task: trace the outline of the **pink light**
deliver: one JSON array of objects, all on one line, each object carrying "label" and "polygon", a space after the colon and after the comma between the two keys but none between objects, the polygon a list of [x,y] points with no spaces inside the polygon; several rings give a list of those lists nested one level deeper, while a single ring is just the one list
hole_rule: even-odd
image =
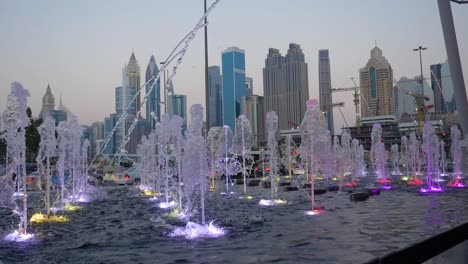
[{"label": "pink light", "polygon": [[463,188],[466,186],[459,180],[461,179],[455,179],[451,181],[447,184],[447,185],[451,187],[459,188]]},{"label": "pink light", "polygon": [[378,180],[377,179],[377,183],[381,184],[385,184],[393,182],[391,180],[384,178],[386,179],[382,178]]},{"label": "pink light", "polygon": [[313,209],[315,210],[305,211],[306,216],[307,215],[310,216],[322,214],[324,210],[322,209],[323,210],[319,209]]},{"label": "pink light", "polygon": [[349,182],[345,184],[345,186],[350,187],[356,187],[359,185],[357,183],[353,182]]},{"label": "pink light", "polygon": [[412,180],[407,182],[407,185],[412,186],[418,186],[423,184],[423,182],[416,177]]}]

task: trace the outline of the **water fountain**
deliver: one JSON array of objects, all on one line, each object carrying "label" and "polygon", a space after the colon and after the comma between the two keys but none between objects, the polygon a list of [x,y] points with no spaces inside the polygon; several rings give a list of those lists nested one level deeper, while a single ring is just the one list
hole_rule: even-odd
[{"label": "water fountain", "polygon": [[431,192],[442,192],[442,189],[438,180],[439,176],[438,169],[438,153],[440,152],[440,148],[438,139],[435,134],[435,130],[430,121],[426,121],[424,125],[423,136],[423,140],[422,149],[425,155],[426,163],[426,187],[421,188],[420,192],[424,193]]},{"label": "water fountain", "polygon": [[[223,235],[226,232],[222,229],[214,226],[213,222],[206,224],[205,215],[205,192],[208,185],[207,178],[209,171],[207,160],[206,147],[205,139],[202,135],[203,117],[203,109],[199,103],[191,106],[191,123],[188,129],[186,140],[184,146],[184,155],[182,161],[182,178],[184,185],[184,190],[186,201],[183,213],[187,222],[186,228],[176,228],[169,236],[184,236],[190,239],[200,237],[215,237]],[[200,195],[200,205],[201,225],[191,221],[193,216],[194,204],[192,200],[196,196],[197,190]]]},{"label": "water fountain", "polygon": [[352,142],[353,165],[352,176],[353,177],[350,185],[353,187],[357,187],[357,183],[353,180],[361,176],[365,173],[364,154],[363,145],[359,144],[360,143],[358,139],[353,139]]},{"label": "water fountain", "polygon": [[[25,156],[26,148],[26,143],[25,139],[26,127],[31,123],[27,114],[27,99],[30,94],[18,81],[11,84],[11,91],[7,98],[7,105],[2,117],[2,129],[4,129],[4,133],[3,137],[6,142],[7,148],[7,173],[5,185],[2,195],[5,199],[4,203],[10,207],[14,206],[13,213],[19,216],[19,220],[18,229],[5,237],[6,240],[15,241],[25,241],[33,238],[34,234],[28,233],[27,187],[26,182],[26,160]],[[19,204],[15,202],[15,194],[11,190],[16,182],[18,188],[21,192],[16,197],[20,199]],[[15,177],[15,182],[11,179]]]},{"label": "water fountain", "polygon": [[[309,162],[309,175],[311,186],[311,211],[307,211],[306,214],[313,215],[320,213],[319,209],[315,207],[314,186],[316,173],[321,169],[320,164],[321,164],[320,157],[321,154],[329,143],[329,137],[327,133],[327,121],[320,108],[320,106],[317,100],[313,99],[306,102],[307,108],[304,117],[300,126],[301,140],[300,152]],[[329,165],[322,162],[322,166],[327,166]]]},{"label": "water fountain", "polygon": [[465,187],[465,185],[462,181],[461,164],[462,158],[461,137],[461,133],[457,125],[452,125],[451,130],[451,140],[452,138],[451,153],[453,158],[454,164],[454,170],[453,175],[452,173],[453,178],[448,184],[448,186],[453,187]]},{"label": "water fountain", "polygon": [[174,193],[177,193],[178,209],[180,212],[183,206],[182,201],[183,197],[182,182],[181,174],[182,168],[182,163],[183,147],[184,143],[182,131],[183,127],[184,120],[180,116],[174,115],[171,120],[169,124],[170,129],[171,133],[171,142],[173,149],[174,162],[176,164],[174,173],[171,174],[177,175],[177,183],[173,183],[175,187],[176,185],[176,189]]},{"label": "water fountain", "polygon": [[217,159],[218,167],[222,167],[224,172],[225,179],[226,189],[224,194],[229,194],[229,185],[232,184],[230,179],[232,175],[236,174],[238,170],[238,163],[236,159],[231,154],[232,144],[232,140],[233,136],[231,128],[229,126],[225,125],[223,128],[220,138],[220,145],[219,143],[217,154],[216,153]]},{"label": "water fountain", "polygon": [[51,116],[47,116],[44,121],[44,122],[38,129],[41,138],[40,145],[39,153],[36,160],[40,174],[45,176],[45,187],[46,193],[45,197],[46,211],[46,215],[50,216],[51,201],[50,200],[51,178],[51,158],[57,155],[57,142],[55,134],[56,133],[55,120]]},{"label": "water fountain", "polygon": [[[245,115],[240,115],[236,124],[235,133],[232,140],[232,146],[231,151],[234,155],[242,157],[242,167],[241,169],[243,177],[244,196],[247,196],[247,189],[246,176],[249,172],[252,165],[252,157],[250,154],[251,147],[252,147],[254,142],[252,129],[249,121]],[[250,161],[249,162],[249,166],[246,165],[246,160]]]},{"label": "water fountain", "polygon": [[416,138],[416,134],[414,131],[410,133],[408,151],[408,166],[411,166],[411,172],[412,176],[408,181],[408,185],[413,186],[418,186],[423,184],[423,182],[419,179],[418,175],[422,175],[421,170],[421,165],[422,161],[420,153],[420,143],[418,139]]},{"label": "water fountain", "polygon": [[382,129],[380,123],[374,123],[371,134],[372,145],[371,148],[371,154],[378,178],[376,183],[379,183],[383,189],[389,189],[392,187],[388,184],[392,181],[387,178],[387,170],[386,166],[387,160],[387,154],[385,149],[384,144],[381,139]]},{"label": "water fountain", "polygon": [[400,160],[399,153],[399,148],[397,144],[393,144],[391,147],[391,154],[393,166],[393,170],[391,173],[392,175],[401,176],[402,174],[399,169]]},{"label": "water fountain", "polygon": [[403,164],[405,171],[404,175],[400,178],[403,181],[408,181],[409,179],[409,153],[408,139],[406,136],[402,136],[401,139],[401,156],[400,163]]},{"label": "water fountain", "polygon": [[[447,166],[447,156],[445,150],[445,143],[441,138],[440,143],[440,161],[439,166],[442,171],[440,175],[440,176],[444,177],[448,175],[446,172]],[[442,179],[441,181],[443,181]]]},{"label": "water fountain", "polygon": [[162,178],[164,182],[163,188],[164,190],[164,201],[160,202],[159,205],[160,208],[165,209],[171,208],[176,205],[176,201],[172,200],[171,190],[171,186],[175,185],[172,181],[173,177],[172,177],[170,161],[171,159],[171,136],[172,132],[170,124],[170,118],[168,114],[163,114],[161,118],[161,127],[159,136],[160,150],[160,165],[162,168]]},{"label": "water fountain", "polygon": [[210,186],[210,191],[214,191],[215,189],[215,179],[218,173],[218,171],[219,171],[223,170],[217,166],[218,164],[216,161],[216,154],[221,143],[221,141],[220,143],[222,131],[223,130],[218,127],[211,127],[208,133],[207,140],[207,141],[210,159],[210,179],[211,183]]},{"label": "water fountain", "polygon": [[[343,154],[343,172],[340,186],[341,188],[344,182],[347,187],[354,187],[358,185],[353,181],[352,169],[353,171],[353,161],[352,154],[353,156],[352,143],[352,137],[348,130],[345,130],[342,135],[341,139],[341,143]],[[349,180],[346,179],[349,177]]]}]

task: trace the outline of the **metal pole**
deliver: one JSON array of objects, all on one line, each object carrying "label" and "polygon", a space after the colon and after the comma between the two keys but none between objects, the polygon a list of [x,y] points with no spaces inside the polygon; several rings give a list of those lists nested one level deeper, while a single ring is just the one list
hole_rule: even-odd
[{"label": "metal pole", "polygon": [[421,75],[420,73],[421,79],[421,87],[422,93],[421,91],[422,97],[421,102],[422,100],[422,104],[423,110],[422,108],[423,116],[423,120],[425,121],[426,119],[424,95],[424,79],[423,75],[422,58],[422,50],[423,50],[422,46],[419,46],[420,65],[420,69]]},{"label": "metal pole", "polygon": [[[206,16],[204,20],[205,26],[204,32],[205,50],[205,89],[206,119],[206,133],[207,135],[210,127],[210,123],[209,108],[210,108],[209,103],[210,94],[209,96],[208,74],[208,40],[207,23],[207,19]],[[207,9],[207,2],[208,1],[204,0],[204,13],[206,13]]]},{"label": "metal pole", "polygon": [[466,90],[464,80],[460,58],[456,35],[451,7],[449,0],[438,0],[439,11],[446,49],[452,80],[458,115],[464,136],[468,135],[468,106]]}]

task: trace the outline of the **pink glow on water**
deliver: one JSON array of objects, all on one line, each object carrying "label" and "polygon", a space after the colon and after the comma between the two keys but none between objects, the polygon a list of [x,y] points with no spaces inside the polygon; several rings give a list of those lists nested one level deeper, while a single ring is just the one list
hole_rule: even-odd
[{"label": "pink glow on water", "polygon": [[389,190],[393,188],[389,185],[385,185],[380,187],[382,188],[380,189]]},{"label": "pink glow on water", "polygon": [[325,211],[322,209],[315,209],[313,210],[305,211],[305,214],[309,216],[312,216],[321,214]]}]

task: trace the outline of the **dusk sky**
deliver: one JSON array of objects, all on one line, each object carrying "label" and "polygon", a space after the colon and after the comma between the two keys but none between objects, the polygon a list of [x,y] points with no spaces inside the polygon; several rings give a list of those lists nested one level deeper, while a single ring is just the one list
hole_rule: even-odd
[{"label": "dusk sky", "polygon": [[[203,0],[136,0],[82,0],[78,1],[48,0],[0,1],[0,111],[4,111],[11,81],[19,81],[31,94],[29,102],[34,115],[38,115],[47,84],[50,84],[58,106],[60,92],[65,105],[79,118],[81,124],[89,125],[95,121],[103,121],[106,116],[115,112],[115,87],[120,86],[122,81],[122,70],[133,50],[141,68],[142,85],[150,56],[154,54],[158,63],[164,60],[172,49],[196,24],[203,12]],[[254,78],[254,93],[263,95],[263,83],[262,70],[269,47],[278,48],[282,54],[286,54],[289,42],[301,44],[309,69],[309,81],[310,97],[318,98],[318,49],[330,49],[332,83],[334,87],[353,87],[349,78],[354,77],[359,84],[359,69],[365,65],[376,42],[393,68],[395,79],[419,75],[419,54],[411,50],[421,45],[428,48],[423,54],[424,77],[429,77],[429,65],[446,61],[446,53],[436,0],[363,0],[359,1],[339,0],[332,1],[304,0],[222,0],[209,16],[209,65],[221,65],[221,51],[233,45],[246,51],[246,75]],[[195,103],[204,103],[204,63],[203,30],[199,32],[188,51],[173,81],[176,93],[188,95],[188,106]],[[465,81],[468,84],[468,5],[452,4]],[[333,102],[346,101],[345,112],[349,123],[354,124],[354,110],[351,93],[334,94]],[[340,128],[344,120],[335,109],[335,127]]]}]

